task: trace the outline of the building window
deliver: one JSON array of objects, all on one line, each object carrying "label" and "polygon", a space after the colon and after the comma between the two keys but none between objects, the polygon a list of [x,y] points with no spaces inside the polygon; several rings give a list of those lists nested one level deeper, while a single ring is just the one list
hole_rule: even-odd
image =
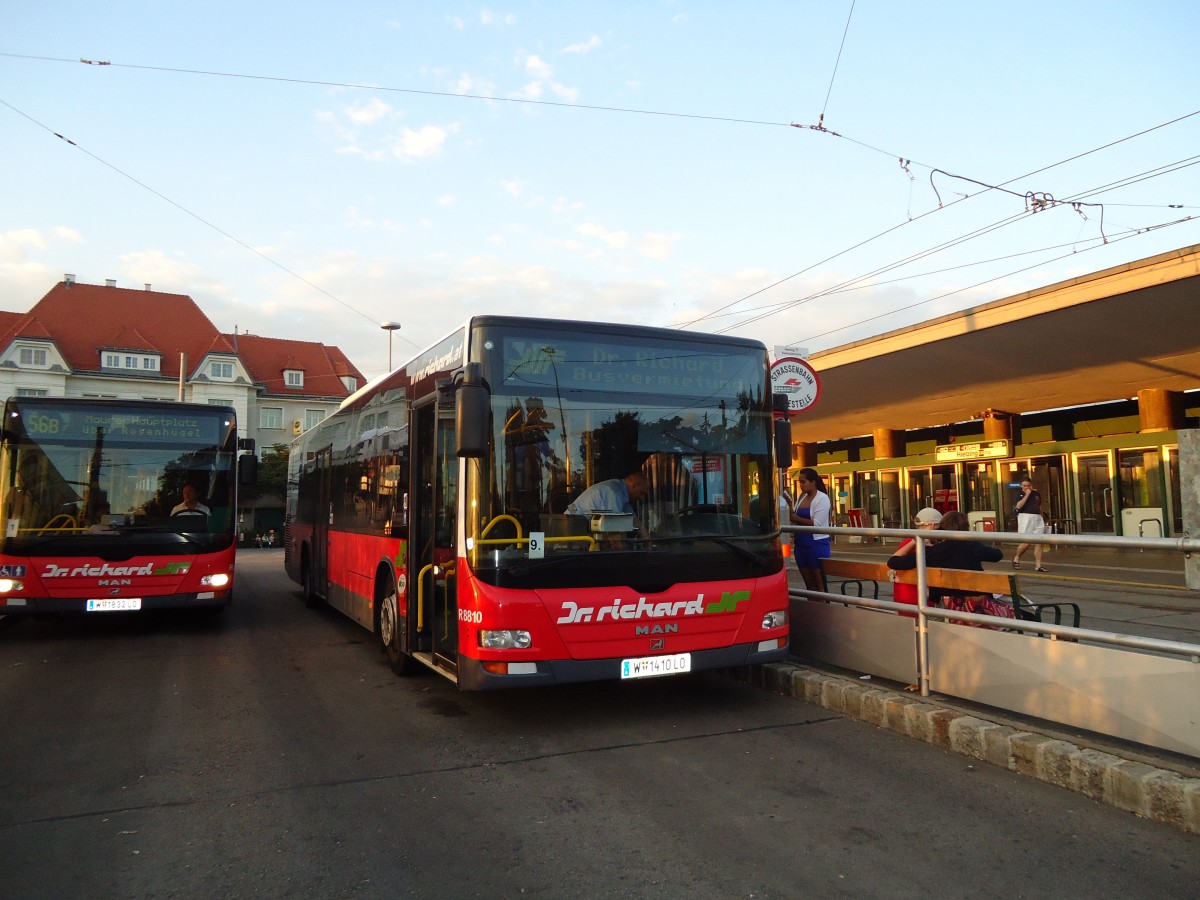
[{"label": "building window", "polygon": [[125,356],[125,368],[136,369],[138,366],[138,358],[133,356]]},{"label": "building window", "polygon": [[48,389],[30,388],[22,388],[18,387],[16,390],[16,396],[21,397],[40,397],[48,395]]},{"label": "building window", "polygon": [[304,429],[306,430],[321,422],[326,416],[326,411],[318,409],[306,409],[304,419]]},{"label": "building window", "polygon": [[215,361],[210,364],[210,376],[215,379],[232,380],[234,373],[233,363],[226,361]]},{"label": "building window", "polygon": [[121,368],[121,358],[119,354],[107,353],[104,356],[104,368]]},{"label": "building window", "polygon": [[342,381],[347,390],[352,392],[358,389],[357,380],[354,376],[342,376]]},{"label": "building window", "polygon": [[159,368],[159,361],[158,357],[143,357],[142,364],[143,369],[148,370],[157,371]]},{"label": "building window", "polygon": [[284,374],[285,378],[285,384],[289,387],[303,387],[304,383],[304,372],[297,370],[285,370]]},{"label": "building window", "polygon": [[19,353],[19,363],[21,366],[40,367],[48,367],[48,355],[47,350],[40,348],[21,347]]},{"label": "building window", "polygon": [[283,407],[260,407],[260,422],[259,427],[262,429],[283,429]]}]

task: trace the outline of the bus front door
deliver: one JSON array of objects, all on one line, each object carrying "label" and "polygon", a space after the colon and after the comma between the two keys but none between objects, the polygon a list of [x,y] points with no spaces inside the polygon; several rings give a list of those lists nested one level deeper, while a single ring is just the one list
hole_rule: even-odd
[{"label": "bus front door", "polygon": [[458,671],[456,572],[457,556],[455,549],[458,460],[456,456],[454,406],[443,398],[440,402],[431,402],[414,411],[416,427],[411,449],[413,454],[413,492],[415,499],[411,525],[415,532],[410,543],[414,557],[412,571],[417,573],[417,600],[416,645],[420,651],[431,653],[433,665],[450,672]]}]

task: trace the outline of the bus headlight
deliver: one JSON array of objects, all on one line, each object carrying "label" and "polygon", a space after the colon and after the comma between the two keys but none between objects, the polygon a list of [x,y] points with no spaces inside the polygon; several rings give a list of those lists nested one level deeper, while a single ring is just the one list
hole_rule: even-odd
[{"label": "bus headlight", "polygon": [[229,585],[232,577],[226,573],[216,573],[214,574],[202,576],[200,583],[205,587],[209,587],[217,589],[223,588]]},{"label": "bus headlight", "polygon": [[23,583],[19,580],[8,578],[0,578],[0,594],[5,594],[23,590]]},{"label": "bus headlight", "polygon": [[528,649],[532,644],[531,632],[519,630],[481,630],[478,635],[481,648],[494,650],[515,649]]},{"label": "bus headlight", "polygon": [[786,610],[777,610],[765,614],[762,623],[762,629],[768,630],[786,626],[788,622],[788,614]]}]

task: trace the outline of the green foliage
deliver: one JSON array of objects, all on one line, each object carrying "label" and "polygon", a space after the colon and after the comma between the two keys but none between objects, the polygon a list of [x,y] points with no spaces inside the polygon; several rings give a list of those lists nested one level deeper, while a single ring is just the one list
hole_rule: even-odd
[{"label": "green foliage", "polygon": [[265,496],[277,497],[281,499],[285,497],[289,449],[286,444],[278,443],[268,448],[260,458],[257,482],[253,485],[243,486],[240,491],[241,501],[246,502],[253,501]]}]

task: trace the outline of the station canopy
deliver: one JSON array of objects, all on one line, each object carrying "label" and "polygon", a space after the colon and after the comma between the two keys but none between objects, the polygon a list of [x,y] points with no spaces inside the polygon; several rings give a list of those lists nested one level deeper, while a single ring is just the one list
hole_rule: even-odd
[{"label": "station canopy", "polygon": [[809,361],[821,377],[821,401],[792,419],[793,440],[814,442],[869,435],[881,428],[904,430],[981,419],[986,409],[1025,413],[1133,398],[1146,389],[1182,391],[1200,389],[1200,244],[1063,282],[812,355]]}]

